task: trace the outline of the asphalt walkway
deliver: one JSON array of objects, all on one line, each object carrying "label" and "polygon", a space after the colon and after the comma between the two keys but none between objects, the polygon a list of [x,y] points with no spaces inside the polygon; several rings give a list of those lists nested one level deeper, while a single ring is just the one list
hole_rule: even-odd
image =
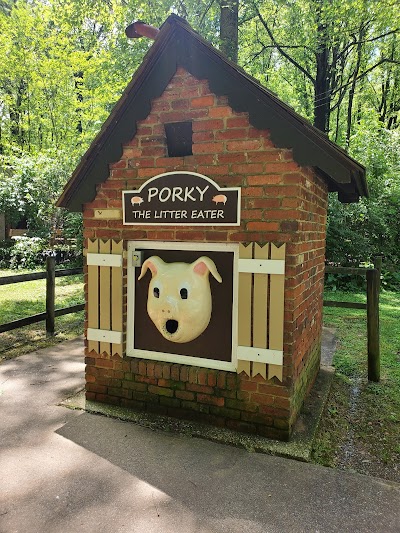
[{"label": "asphalt walkway", "polygon": [[78,340],[29,354],[0,364],[0,533],[120,533],[239,533],[356,532],[387,533],[400,531],[400,485],[369,477],[341,472],[319,466],[262,454],[250,453],[242,449],[176,434],[156,431],[126,422],[60,406],[60,402],[83,388],[82,340]]}]

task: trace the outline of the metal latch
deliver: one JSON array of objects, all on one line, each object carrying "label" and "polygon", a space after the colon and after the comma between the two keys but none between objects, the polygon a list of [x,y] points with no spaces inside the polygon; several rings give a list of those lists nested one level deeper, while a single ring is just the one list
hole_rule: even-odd
[{"label": "metal latch", "polygon": [[143,263],[143,251],[137,250],[136,250],[132,252],[132,266],[135,267],[141,267]]}]

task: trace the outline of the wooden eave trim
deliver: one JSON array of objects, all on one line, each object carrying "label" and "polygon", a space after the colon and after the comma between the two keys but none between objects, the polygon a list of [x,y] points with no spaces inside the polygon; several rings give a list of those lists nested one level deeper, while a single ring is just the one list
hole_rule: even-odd
[{"label": "wooden eave trim", "polygon": [[[185,55],[177,61],[196,77],[203,76],[209,80],[211,89],[215,94],[228,96],[229,103],[235,111],[249,111],[249,119],[252,125],[260,129],[267,129],[271,131],[271,138],[278,147],[291,148],[294,153],[294,159],[302,165],[318,167],[339,184],[351,183],[354,174],[364,173],[364,167],[348,156],[343,150],[332,143],[323,133],[318,130],[284,103],[280,103],[277,98],[238,67],[227,60],[217,51],[213,50],[201,37],[195,35],[203,53],[218,66],[218,74],[214,77],[207,67],[202,66],[202,61],[193,61],[189,64],[191,58]],[[246,104],[242,104],[243,98],[237,96],[237,89],[240,85],[252,93],[253,99],[245,98]],[[250,109],[246,102],[258,102],[258,106],[264,107],[264,113]],[[275,124],[281,121],[285,124],[281,134]],[[231,83],[227,79],[233,77],[239,80],[239,84]],[[306,157],[301,153],[304,147],[308,145],[308,153]],[[269,114],[265,112],[265,108],[276,116],[275,121]],[[359,187],[360,194],[367,192],[365,187]],[[298,142],[299,135],[303,137],[303,146]],[[291,127],[291,135],[288,135],[287,124]],[[221,76],[221,68],[226,72],[227,76]],[[310,154],[314,154],[317,160],[310,159]],[[206,75],[205,70],[209,70]],[[178,50],[185,47],[181,46]]]}]

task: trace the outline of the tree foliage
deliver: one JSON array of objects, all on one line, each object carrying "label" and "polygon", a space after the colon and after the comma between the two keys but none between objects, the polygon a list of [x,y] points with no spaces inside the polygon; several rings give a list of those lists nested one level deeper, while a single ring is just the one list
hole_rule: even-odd
[{"label": "tree foliage", "polygon": [[356,205],[342,206],[335,198],[331,199],[328,236],[328,257],[335,261],[368,259],[372,253],[382,252],[393,261],[400,261],[400,253],[396,250],[399,222],[399,169],[398,142],[400,103],[400,13],[394,0],[217,0],[123,0],[49,0],[45,2],[26,0],[0,0],[0,177],[0,205],[10,221],[26,217],[31,231],[44,234],[61,225],[76,231],[77,219],[44,205],[58,196],[68,176],[100,128],[151,44],[145,39],[127,40],[124,33],[124,28],[134,20],[143,20],[158,27],[172,11],[183,17],[204,37],[234,59],[251,74],[346,149],[367,168],[371,198]]}]

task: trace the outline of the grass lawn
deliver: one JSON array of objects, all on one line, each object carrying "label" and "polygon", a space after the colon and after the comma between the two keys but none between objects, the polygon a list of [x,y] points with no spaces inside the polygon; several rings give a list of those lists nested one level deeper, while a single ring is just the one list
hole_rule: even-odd
[{"label": "grass lawn", "polygon": [[[324,326],[337,328],[338,346],[333,362],[336,372],[329,401],[326,407],[315,445],[314,456],[316,462],[329,466],[334,466],[367,474],[375,475],[400,482],[400,294],[392,292],[382,292],[380,300],[380,312],[381,380],[378,384],[367,381],[366,311],[337,308],[324,308]],[[325,299],[333,300],[366,302],[366,295],[335,291],[326,293]]]},{"label": "grass lawn", "polygon": [[[57,317],[55,324],[55,337],[46,338],[45,323],[44,321],[0,334],[0,360],[17,356],[39,348],[49,346],[68,339],[73,338],[83,333],[83,325],[84,315],[83,311],[81,312]],[[46,279],[0,286],[0,325],[21,318],[40,313],[45,311],[45,295]],[[83,275],[74,275],[72,276],[56,278],[56,309],[73,305],[83,303]],[[27,273],[7,270],[0,270],[0,277],[22,273]]]}]

